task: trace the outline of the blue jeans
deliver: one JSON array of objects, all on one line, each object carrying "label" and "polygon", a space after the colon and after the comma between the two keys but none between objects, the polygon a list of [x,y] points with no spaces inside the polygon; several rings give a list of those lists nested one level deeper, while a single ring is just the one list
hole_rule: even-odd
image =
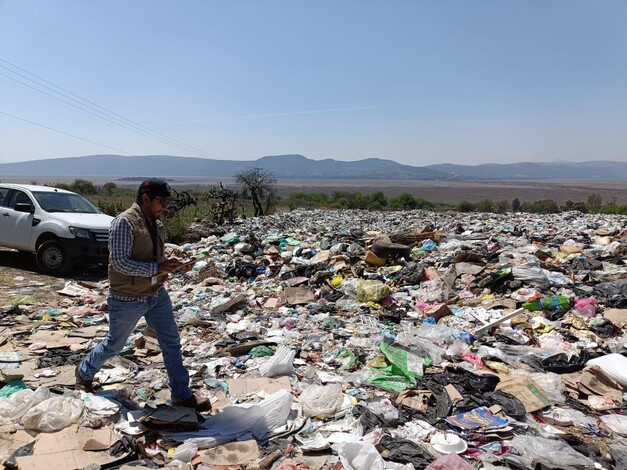
[{"label": "blue jeans", "polygon": [[189,386],[189,374],[183,365],[179,333],[174,318],[171,299],[163,287],[156,296],[149,299],[145,302],[139,301],[124,301],[109,297],[108,301],[109,321],[109,331],[107,337],[91,351],[79,366],[79,373],[85,380],[91,380],[102,367],[106,361],[120,353],[141,317],[144,316],[148,325],[155,331],[163,356],[169,379],[169,384],[172,400],[176,402],[185,400],[191,397],[192,393]]}]

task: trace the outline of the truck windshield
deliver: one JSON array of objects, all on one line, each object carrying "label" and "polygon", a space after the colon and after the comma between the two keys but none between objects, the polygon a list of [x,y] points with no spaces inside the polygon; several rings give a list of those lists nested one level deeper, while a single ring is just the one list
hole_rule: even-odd
[{"label": "truck windshield", "polygon": [[96,214],[100,212],[94,205],[80,195],[71,193],[43,192],[33,192],[34,197],[35,197],[42,209],[48,212],[63,212]]}]

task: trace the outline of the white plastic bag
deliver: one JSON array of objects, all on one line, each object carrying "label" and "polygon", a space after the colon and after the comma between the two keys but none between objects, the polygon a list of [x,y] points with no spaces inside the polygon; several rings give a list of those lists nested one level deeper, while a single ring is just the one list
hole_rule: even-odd
[{"label": "white plastic bag", "polygon": [[263,377],[273,377],[285,375],[292,375],[294,371],[293,368],[293,362],[296,352],[290,349],[288,346],[283,345],[278,348],[274,355],[260,366],[260,375]]},{"label": "white plastic bag", "polygon": [[24,428],[34,430],[45,432],[54,432],[65,428],[78,421],[83,411],[84,405],[82,400],[70,397],[52,397],[40,403],[26,412],[22,418],[21,422]]},{"label": "white plastic bag", "polygon": [[332,417],[341,410],[344,399],[341,384],[335,384],[323,386],[313,384],[304,389],[300,396],[300,400],[303,406],[303,413],[304,417],[311,417],[328,418]]},{"label": "white plastic bag", "polygon": [[192,439],[192,443],[196,444],[199,449],[206,449],[237,440],[243,440],[253,437],[263,444],[267,438],[271,435],[272,431],[286,423],[290,414],[293,397],[289,390],[280,390],[256,405],[244,404],[236,405],[225,408],[222,412],[208,418],[197,431],[172,432],[165,431],[161,433],[163,438],[181,442]]},{"label": "white plastic bag", "polygon": [[614,353],[593,359],[588,361],[586,365],[597,365],[611,378],[620,384],[623,388],[627,388],[627,357]]},{"label": "white plastic bag", "polygon": [[544,391],[546,396],[552,404],[564,404],[566,399],[564,394],[565,390],[565,385],[564,385],[561,377],[555,373],[549,372],[547,373],[534,373],[530,374],[531,380]]},{"label": "white plastic bag", "polygon": [[522,281],[527,284],[537,287],[546,288],[550,287],[550,282],[542,268],[536,262],[526,263],[517,265],[512,268],[512,275],[514,279]]},{"label": "white plastic bag", "polygon": [[29,389],[22,390],[15,393],[6,398],[0,398],[0,425],[7,425],[18,422],[21,417],[29,410],[50,397],[50,391],[46,388],[40,387],[34,391]]},{"label": "white plastic bag", "polygon": [[627,435],[627,415],[609,414],[611,415],[605,415],[600,417],[601,420],[609,429],[618,434]]},{"label": "white plastic bag", "polygon": [[383,459],[373,444],[362,442],[344,442],[337,447],[337,452],[343,467],[346,470],[385,470],[385,464]]},{"label": "white plastic bag", "polygon": [[545,466],[550,467],[557,467],[564,470],[584,470],[595,468],[595,462],[575,450],[564,441],[543,438],[530,435],[517,435],[512,439],[511,444],[521,455],[521,459],[525,464],[525,468],[534,468],[541,463]]},{"label": "white plastic bag", "polygon": [[187,441],[176,448],[175,452],[171,456],[172,459],[187,463],[191,462],[192,458],[198,453],[198,447],[196,443],[192,441]]}]

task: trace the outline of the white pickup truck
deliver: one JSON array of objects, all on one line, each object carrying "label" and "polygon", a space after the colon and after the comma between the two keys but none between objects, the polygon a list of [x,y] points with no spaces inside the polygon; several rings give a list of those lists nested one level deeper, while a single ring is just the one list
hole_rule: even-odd
[{"label": "white pickup truck", "polygon": [[0,246],[35,254],[38,268],[43,272],[49,274],[60,274],[68,272],[76,261],[90,263],[106,262],[108,258],[108,249],[109,227],[113,218],[104,214],[90,202],[78,194],[65,190],[43,186],[0,183]]}]

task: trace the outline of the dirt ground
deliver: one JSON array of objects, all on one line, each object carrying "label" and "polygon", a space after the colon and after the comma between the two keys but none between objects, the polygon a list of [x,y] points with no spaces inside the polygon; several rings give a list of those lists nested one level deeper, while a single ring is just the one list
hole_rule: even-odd
[{"label": "dirt ground", "polygon": [[65,277],[59,277],[44,275],[37,270],[34,255],[23,254],[16,251],[0,248],[0,307],[10,305],[16,298],[27,295],[31,296],[40,303],[47,305],[54,305],[63,297],[56,292],[63,288],[67,280],[83,280],[96,282],[106,279],[106,271],[103,266],[91,267],[76,267]]}]

